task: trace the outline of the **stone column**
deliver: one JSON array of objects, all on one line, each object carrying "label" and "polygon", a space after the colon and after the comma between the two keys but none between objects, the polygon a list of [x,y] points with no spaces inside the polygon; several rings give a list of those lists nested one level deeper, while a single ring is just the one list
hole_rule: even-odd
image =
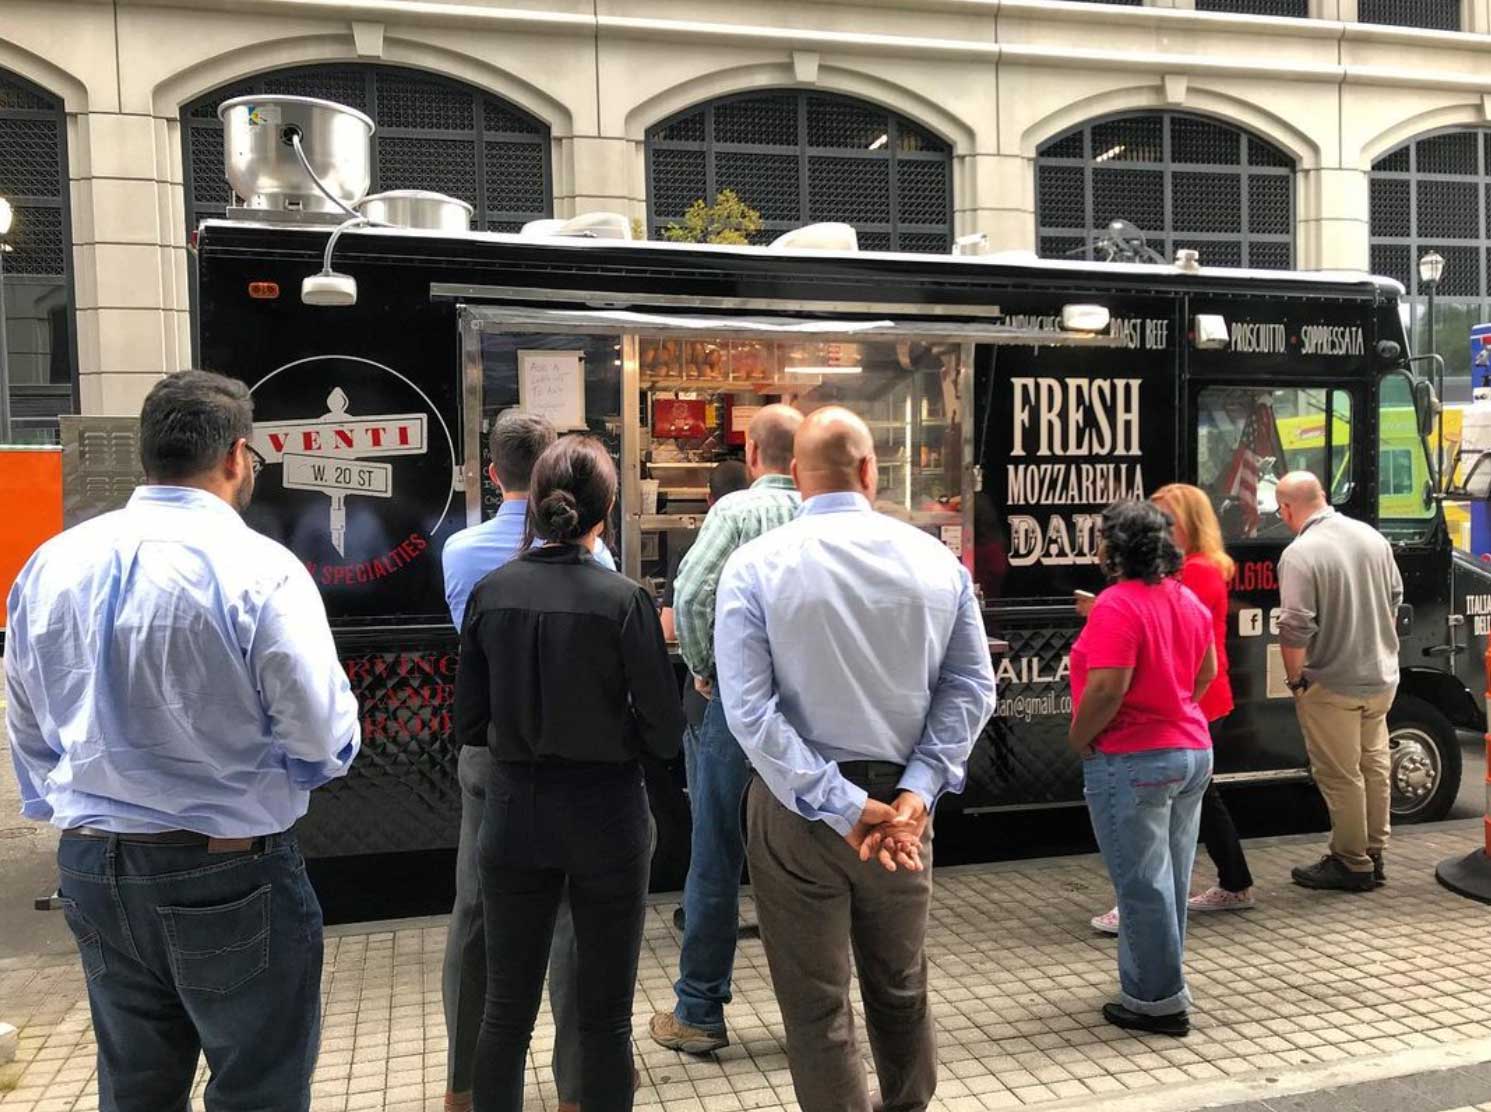
[{"label": "stone column", "polygon": [[1359,169],[1323,168],[1300,171],[1296,176],[1299,212],[1297,223],[1297,265],[1303,269],[1369,269],[1369,235],[1370,229],[1367,173]]},{"label": "stone column", "polygon": [[638,196],[632,180],[633,144],[623,136],[605,137],[575,136],[558,140],[555,171],[555,216],[569,216],[588,211],[612,211],[633,217],[645,211],[645,194]]},{"label": "stone column", "polygon": [[1016,154],[960,154],[955,156],[955,233],[961,235],[982,232],[988,235],[992,251],[1036,249],[1034,189],[1034,160]]}]

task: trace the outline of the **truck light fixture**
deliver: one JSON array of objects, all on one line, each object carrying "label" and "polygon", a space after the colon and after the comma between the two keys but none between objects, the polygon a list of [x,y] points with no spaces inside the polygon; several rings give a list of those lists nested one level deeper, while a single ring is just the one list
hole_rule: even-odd
[{"label": "truck light fixture", "polygon": [[1091,304],[1066,304],[1062,309],[1060,327],[1062,331],[1097,334],[1107,331],[1111,322],[1111,314],[1106,306]]},{"label": "truck light fixture", "polygon": [[1220,314],[1199,314],[1194,318],[1193,327],[1194,345],[1199,350],[1225,350],[1230,342],[1230,333],[1225,319]]}]

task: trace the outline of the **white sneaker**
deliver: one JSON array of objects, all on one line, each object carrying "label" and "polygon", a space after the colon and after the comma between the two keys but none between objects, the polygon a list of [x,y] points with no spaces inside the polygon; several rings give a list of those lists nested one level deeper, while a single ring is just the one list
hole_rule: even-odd
[{"label": "white sneaker", "polygon": [[1115,935],[1119,933],[1119,909],[1115,907],[1103,915],[1093,917],[1090,921],[1091,925],[1094,929],[1104,933]]},{"label": "white sneaker", "polygon": [[1250,889],[1237,893],[1232,892],[1217,886],[1213,886],[1204,892],[1188,899],[1188,910],[1192,913],[1198,913],[1245,910],[1255,907],[1255,902]]}]

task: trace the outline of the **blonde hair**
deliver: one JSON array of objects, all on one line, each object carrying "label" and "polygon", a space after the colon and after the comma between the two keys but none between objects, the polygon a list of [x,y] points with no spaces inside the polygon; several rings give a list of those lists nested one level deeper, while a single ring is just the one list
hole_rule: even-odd
[{"label": "blonde hair", "polygon": [[1199,554],[1210,560],[1226,580],[1231,580],[1236,566],[1223,545],[1220,526],[1209,497],[1202,489],[1186,483],[1171,483],[1152,492],[1151,500],[1167,511],[1179,526],[1185,537],[1184,555]]}]

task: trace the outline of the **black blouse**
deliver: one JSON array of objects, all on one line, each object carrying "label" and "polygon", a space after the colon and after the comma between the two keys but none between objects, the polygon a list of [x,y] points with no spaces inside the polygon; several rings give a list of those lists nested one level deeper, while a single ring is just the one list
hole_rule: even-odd
[{"label": "black blouse", "polygon": [[639,584],[599,565],[576,546],[552,546],[529,551],[486,576],[474,587],[466,612],[455,698],[455,729],[460,745],[487,745],[498,761],[622,762],[636,759],[643,750],[666,760],[679,752],[683,726],[676,680],[651,598]]}]

